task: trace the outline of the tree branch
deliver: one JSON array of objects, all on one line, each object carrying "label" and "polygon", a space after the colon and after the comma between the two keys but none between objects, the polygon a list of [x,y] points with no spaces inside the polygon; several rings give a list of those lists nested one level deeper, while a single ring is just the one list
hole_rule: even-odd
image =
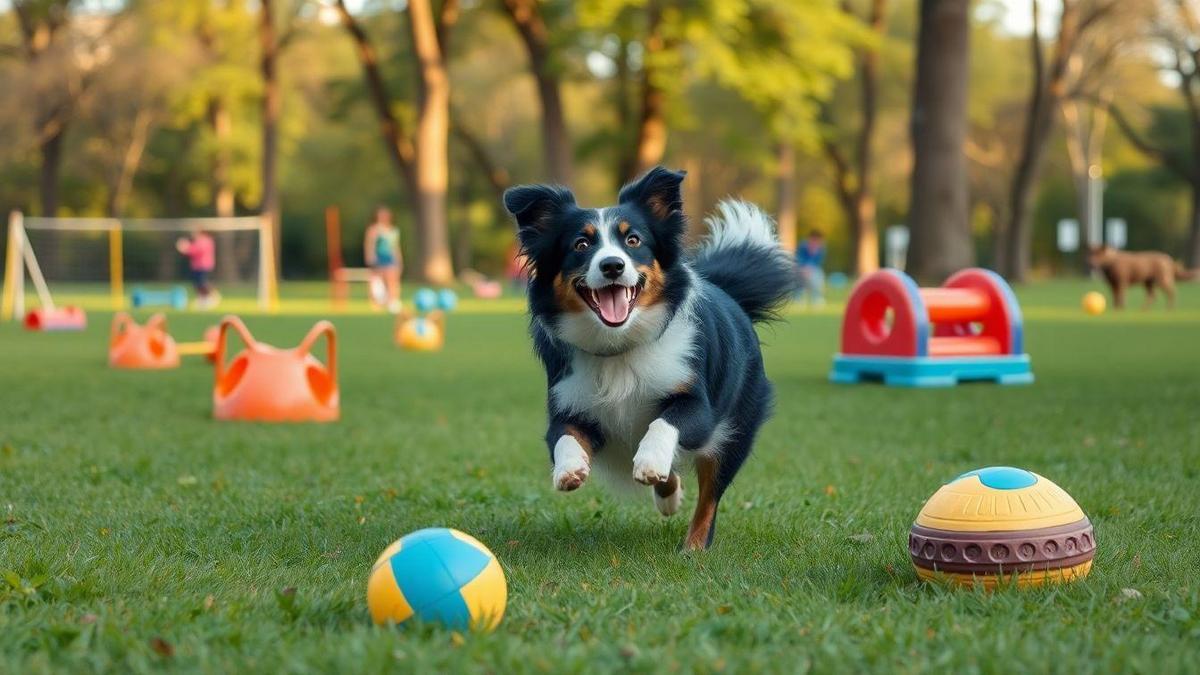
[{"label": "tree branch", "polygon": [[[1118,127],[1134,147],[1147,156],[1157,161],[1170,171],[1189,183],[1193,181],[1193,171],[1164,149],[1155,146],[1137,131],[1118,106],[1110,103],[1107,109],[1108,114],[1116,123]],[[1092,103],[1099,103],[1094,98]]]},{"label": "tree branch", "polygon": [[496,198],[495,203],[501,203],[504,192],[510,184],[510,176],[507,170],[497,164],[483,141],[459,121],[459,116],[452,111],[451,118],[451,131],[461,142],[486,178]]},{"label": "tree branch", "polygon": [[851,186],[851,170],[847,161],[841,151],[830,138],[822,137],[822,146],[834,169],[834,181],[838,196],[844,207],[848,216],[854,212],[854,195]]},{"label": "tree branch", "polygon": [[392,99],[380,71],[377,54],[366,32],[346,7],[344,0],[336,0],[336,7],[343,26],[353,39],[366,82],[371,101],[378,117],[389,155],[411,188],[415,183],[414,163],[415,159],[415,148],[408,133],[391,109]]},{"label": "tree branch", "polygon": [[448,60],[450,50],[449,41],[452,30],[459,18],[459,0],[445,0],[436,16],[435,33],[443,58]]}]

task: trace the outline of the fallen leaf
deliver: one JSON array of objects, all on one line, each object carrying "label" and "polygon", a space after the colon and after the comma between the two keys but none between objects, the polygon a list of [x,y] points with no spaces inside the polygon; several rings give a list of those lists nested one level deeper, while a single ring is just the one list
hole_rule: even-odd
[{"label": "fallen leaf", "polygon": [[461,633],[457,631],[453,631],[450,635],[450,640],[453,645],[457,647],[462,647],[465,643],[465,638]]},{"label": "fallen leaf", "polygon": [[829,483],[824,489],[825,494],[828,496],[832,496],[836,494],[837,490],[835,486]]},{"label": "fallen leaf", "polygon": [[631,660],[637,657],[639,654],[637,647],[631,644],[626,644],[619,648],[619,655],[626,660]]},{"label": "fallen leaf", "polygon": [[716,608],[716,614],[721,615],[729,614],[732,610],[732,606],[727,604],[721,605]]},{"label": "fallen leaf", "polygon": [[875,538],[873,534],[869,532],[863,532],[858,534],[850,535],[848,538],[850,541],[863,544],[871,542]]},{"label": "fallen leaf", "polygon": [[99,529],[99,533],[100,535],[105,537],[109,536],[110,532],[111,532],[109,528],[105,527],[103,527]]},{"label": "fallen leaf", "polygon": [[98,619],[97,615],[90,613],[81,616],[79,622],[84,625],[94,624]]},{"label": "fallen leaf", "polygon": [[215,598],[212,594],[208,594],[204,599],[203,606],[205,610],[210,610],[214,607],[215,603]]},{"label": "fallen leaf", "polygon": [[198,479],[193,475],[182,475],[177,478],[177,484],[181,486],[192,486],[198,484]]},{"label": "fallen leaf", "polygon": [[1142,598],[1143,594],[1135,588],[1122,588],[1120,593],[1121,593],[1120,601],[1137,600]]},{"label": "fallen leaf", "polygon": [[175,651],[173,646],[161,637],[156,636],[150,639],[149,645],[154,652],[165,658],[169,658],[173,657]]}]

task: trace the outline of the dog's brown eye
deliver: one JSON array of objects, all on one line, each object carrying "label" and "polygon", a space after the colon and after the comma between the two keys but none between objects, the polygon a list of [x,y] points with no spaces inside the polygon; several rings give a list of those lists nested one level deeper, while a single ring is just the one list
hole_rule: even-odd
[{"label": "dog's brown eye", "polygon": [[575,251],[580,252],[587,250],[590,246],[590,241],[585,237],[579,237],[574,241],[573,247]]},{"label": "dog's brown eye", "polygon": [[629,234],[626,238],[625,242],[628,247],[635,248],[641,245],[641,240],[639,236],[635,234]]}]

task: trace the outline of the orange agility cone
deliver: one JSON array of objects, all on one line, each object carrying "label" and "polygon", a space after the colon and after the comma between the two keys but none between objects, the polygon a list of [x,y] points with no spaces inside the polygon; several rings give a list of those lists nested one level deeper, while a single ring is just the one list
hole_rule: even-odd
[{"label": "orange agility cone", "polygon": [[[282,350],[256,341],[239,318],[230,316],[223,319],[220,325],[215,354],[214,415],[215,419],[281,422],[292,421],[312,421],[325,422],[337,420],[340,412],[336,362],[336,334],[333,325],[327,321],[318,321],[296,348]],[[227,333],[230,328],[237,331],[246,348],[226,365]],[[314,342],[323,335],[327,338],[327,367],[309,353]]]},{"label": "orange agility cone", "polygon": [[110,332],[109,365],[114,368],[135,369],[168,369],[178,367],[180,360],[175,341],[166,331],[166,317],[161,314],[154,314],[143,326],[139,326],[127,313],[119,312],[114,316]]}]

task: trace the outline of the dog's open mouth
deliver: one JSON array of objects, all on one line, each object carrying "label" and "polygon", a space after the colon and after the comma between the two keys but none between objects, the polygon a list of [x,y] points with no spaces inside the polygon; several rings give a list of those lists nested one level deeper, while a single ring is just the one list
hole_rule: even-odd
[{"label": "dog's open mouth", "polygon": [[581,280],[575,284],[576,291],[604,324],[610,327],[620,327],[628,320],[641,289],[640,284],[636,286],[626,286],[614,284],[597,289],[589,287]]}]

